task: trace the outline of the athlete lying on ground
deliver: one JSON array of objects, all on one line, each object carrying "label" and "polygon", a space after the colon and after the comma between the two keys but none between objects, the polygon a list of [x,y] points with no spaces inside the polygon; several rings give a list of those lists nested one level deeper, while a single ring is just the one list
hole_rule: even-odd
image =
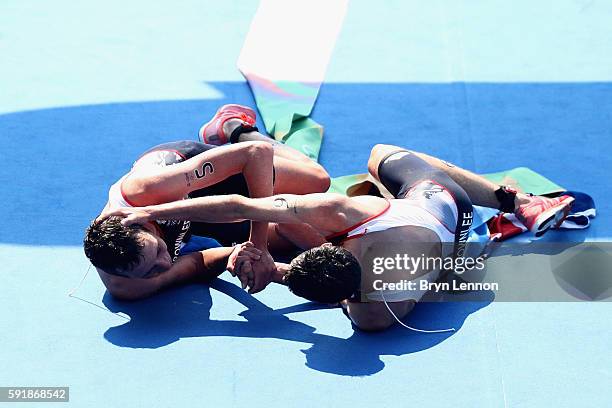
[{"label": "athlete lying on ground", "polygon": [[[200,129],[200,138],[210,143],[222,144],[231,139],[233,144],[221,147],[194,141],[185,141],[162,144],[147,151],[135,162],[130,172],[111,186],[103,214],[120,207],[145,206],[189,198],[225,194],[237,194],[258,198],[280,193],[300,194],[324,191],[329,187],[329,176],[320,165],[298,152],[258,133],[255,127],[255,111],[239,105],[225,105],[219,109],[211,121]],[[276,235],[273,224],[269,235],[267,221],[232,223],[209,223],[171,220],[145,223],[138,228],[128,230],[120,226],[117,220],[109,219],[101,215],[88,228],[84,242],[85,253],[97,270],[102,280],[111,294],[126,299],[135,299],[150,295],[170,285],[195,279],[209,279],[224,271],[233,248],[217,249],[180,256],[181,248],[192,234],[212,238],[227,247],[250,240],[257,249],[256,257],[268,258],[268,241],[274,251],[279,240],[270,235]],[[253,264],[253,275],[251,283],[243,276],[243,286],[249,285],[253,293],[263,289],[270,281],[274,268],[264,262],[258,262]],[[255,252],[242,246],[235,252],[248,255]]]},{"label": "athlete lying on ground", "polygon": [[[297,245],[308,250],[297,257],[289,265],[278,263],[274,281],[288,285],[292,292],[307,299],[328,303],[343,301],[348,315],[355,325],[364,330],[380,330],[391,326],[395,321],[387,306],[400,318],[405,317],[424,293],[409,291],[390,292],[373,290],[356,297],[361,281],[372,279],[372,272],[361,273],[368,251],[381,243],[401,244],[408,249],[415,246],[430,257],[461,256],[472,220],[472,203],[514,213],[537,236],[560,224],[569,211],[573,198],[566,196],[554,199],[517,193],[506,187],[500,187],[477,175],[430,156],[387,145],[378,145],[373,148],[367,168],[396,198],[389,200],[374,196],[349,197],[326,193],[299,195],[282,194],[264,198],[248,198],[238,195],[207,197],[139,208],[116,209],[111,215],[125,217],[121,222],[125,226],[142,224],[161,219],[172,219],[211,222],[226,222],[248,220],[278,223],[282,233]],[[410,277],[436,281],[442,271],[422,269]]]}]

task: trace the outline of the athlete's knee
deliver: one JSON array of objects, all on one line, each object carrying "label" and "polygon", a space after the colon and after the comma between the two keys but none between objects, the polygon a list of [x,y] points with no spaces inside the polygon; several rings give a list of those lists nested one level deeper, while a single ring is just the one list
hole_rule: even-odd
[{"label": "athlete's knee", "polygon": [[372,147],[369,159],[373,162],[378,162],[385,156],[389,153],[398,150],[403,149],[397,146],[384,144],[377,144]]},{"label": "athlete's knee", "polygon": [[395,145],[383,144],[376,144],[372,147],[371,152],[371,156],[383,156],[388,153],[397,150],[403,150],[404,148]]},{"label": "athlete's knee", "polygon": [[313,182],[318,192],[326,192],[329,188],[331,184],[331,180],[329,174],[324,168],[324,167],[317,163],[314,168],[313,175]]},{"label": "athlete's knee", "polygon": [[307,187],[309,193],[313,193],[320,192],[325,192],[329,189],[331,182],[330,177],[326,170],[319,164],[314,162],[309,165],[307,176],[303,181]]},{"label": "athlete's knee", "polygon": [[381,162],[385,159],[391,154],[398,151],[406,151],[408,150],[398,146],[393,145],[381,144],[375,144],[371,150],[368,162],[368,169],[369,173],[377,179],[379,179],[378,169],[379,169]]},{"label": "athlete's knee", "polygon": [[377,144],[372,147],[368,161],[368,169],[369,173],[377,179],[379,179],[378,170],[380,163],[382,159],[390,149],[390,145],[381,144]]}]

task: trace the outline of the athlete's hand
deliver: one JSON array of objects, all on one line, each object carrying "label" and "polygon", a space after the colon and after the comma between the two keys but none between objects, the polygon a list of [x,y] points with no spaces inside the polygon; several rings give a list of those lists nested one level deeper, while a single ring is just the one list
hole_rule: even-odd
[{"label": "athlete's hand", "polygon": [[122,217],[121,223],[123,226],[127,226],[135,224],[143,224],[150,221],[154,220],[152,216],[151,212],[148,207],[122,207],[105,213],[100,216],[100,218],[106,218],[111,216],[115,216]]},{"label": "athlete's hand", "polygon": [[259,261],[253,262],[251,263],[252,273],[250,278],[248,279],[249,293],[253,294],[261,291],[271,282],[276,272],[276,265],[271,255],[266,251],[262,251],[261,258]]},{"label": "athlete's hand", "polygon": [[[234,276],[240,275],[239,276],[244,289],[247,284],[247,275],[251,268],[251,263],[254,262],[259,261],[261,258],[262,251],[258,249],[250,242],[246,242],[241,244],[235,245],[233,250],[228,259],[227,266],[227,270]],[[243,273],[244,275],[244,283],[242,277]]]}]

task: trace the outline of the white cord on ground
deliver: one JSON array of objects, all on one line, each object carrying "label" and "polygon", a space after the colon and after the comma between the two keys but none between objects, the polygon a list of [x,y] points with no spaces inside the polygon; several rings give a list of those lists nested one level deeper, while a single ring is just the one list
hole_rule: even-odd
[{"label": "white cord on ground", "polygon": [[123,313],[119,313],[113,312],[107,308],[101,306],[88,300],[82,298],[75,295],[75,294],[81,287],[85,280],[88,275],[92,265],[90,264],[85,274],[77,286],[71,290],[68,294],[69,297],[79,300],[94,306],[100,309],[122,318],[126,320],[131,320],[130,318],[125,316]]},{"label": "white cord on ground", "polygon": [[80,288],[88,275],[92,265],[90,264],[85,274],[77,286],[71,290],[68,294],[69,297],[73,297],[74,293]]}]

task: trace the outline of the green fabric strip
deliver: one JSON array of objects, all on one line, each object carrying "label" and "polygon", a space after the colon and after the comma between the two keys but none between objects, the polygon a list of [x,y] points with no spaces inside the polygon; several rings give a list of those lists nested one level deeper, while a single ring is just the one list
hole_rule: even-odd
[{"label": "green fabric strip", "polygon": [[[483,174],[483,177],[498,185],[509,185],[521,192],[530,193],[537,195],[543,195],[561,192],[567,190],[530,169],[525,167],[519,167],[497,173]],[[358,174],[354,175],[350,175],[333,178],[328,192],[332,192],[347,195],[354,195],[355,191],[368,179],[368,174]]]},{"label": "green fabric strip", "polygon": [[483,176],[492,182],[499,185],[509,185],[524,193],[531,193],[537,195],[543,195],[565,191],[566,189],[548,179],[532,170],[526,167],[520,167],[509,170],[495,173],[484,174]]}]

